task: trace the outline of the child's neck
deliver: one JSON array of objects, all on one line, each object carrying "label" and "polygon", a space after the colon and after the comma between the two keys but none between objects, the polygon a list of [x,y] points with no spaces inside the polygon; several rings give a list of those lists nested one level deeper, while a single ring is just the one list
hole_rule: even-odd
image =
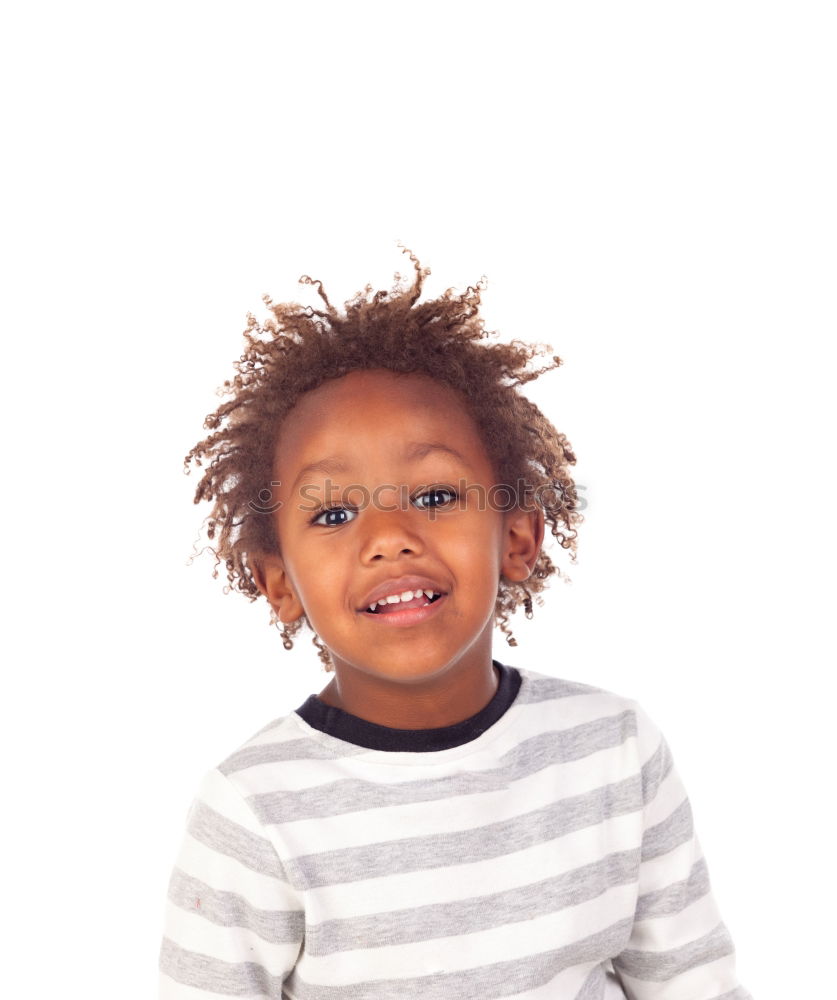
[{"label": "child's neck", "polygon": [[427,680],[405,683],[381,678],[350,667],[336,667],[335,676],[317,697],[327,705],[340,709],[366,721],[396,729],[433,729],[454,725],[479,713],[495,696],[499,682],[498,672],[493,666],[489,652],[485,663],[456,664],[441,674]]}]

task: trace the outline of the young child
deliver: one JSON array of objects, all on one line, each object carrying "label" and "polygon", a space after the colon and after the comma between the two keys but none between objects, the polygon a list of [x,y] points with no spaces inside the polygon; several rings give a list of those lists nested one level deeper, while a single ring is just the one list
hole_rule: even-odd
[{"label": "young child", "polygon": [[170,881],[160,962],[160,1000],[236,997],[380,1000],[518,997],[522,1000],[750,1000],[736,976],[732,943],[714,902],[687,798],[661,733],[636,702],[591,686],[492,659],[494,622],[515,646],[507,618],[522,604],[527,615],[556,568],[542,547],[545,525],[572,559],[579,515],[569,442],[517,388],[562,362],[532,369],[539,347],[489,342],[478,312],[482,284],[419,304],[426,271],[410,253],[416,276],[387,293],[367,289],[338,312],[315,280],[323,308],[267,302],[273,317],[261,325],[250,315],[245,348],[225,401],[204,424],[212,432],[185,459],[205,468],[194,499],[214,502],[208,532],[231,586],[252,598],[267,597],[286,649],[305,623],[332,679],[294,711],[269,723],[205,775],[188,815],[187,830]]}]

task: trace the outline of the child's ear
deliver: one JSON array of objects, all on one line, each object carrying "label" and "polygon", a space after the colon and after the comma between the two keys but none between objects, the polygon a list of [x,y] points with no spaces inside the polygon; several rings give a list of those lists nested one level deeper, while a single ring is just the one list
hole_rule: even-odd
[{"label": "child's ear", "polygon": [[501,570],[502,575],[512,582],[521,582],[531,575],[540,552],[543,541],[545,524],[543,512],[538,506],[531,510],[515,509],[505,514],[505,524],[503,556]]},{"label": "child's ear", "polygon": [[281,557],[275,554],[260,553],[251,555],[248,559],[256,585],[261,593],[265,596],[280,620],[284,623],[288,624],[297,620],[303,615],[304,609],[296,594],[289,574]]}]

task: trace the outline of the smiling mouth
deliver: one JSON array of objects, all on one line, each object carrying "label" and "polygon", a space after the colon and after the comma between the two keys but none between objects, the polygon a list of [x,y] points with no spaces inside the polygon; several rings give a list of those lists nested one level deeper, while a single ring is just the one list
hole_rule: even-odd
[{"label": "smiling mouth", "polygon": [[412,611],[429,607],[437,602],[446,595],[442,594],[434,594],[429,598],[423,594],[407,601],[403,601],[381,604],[376,604],[372,609],[366,609],[364,613],[375,616],[385,617],[391,615],[401,612]]}]

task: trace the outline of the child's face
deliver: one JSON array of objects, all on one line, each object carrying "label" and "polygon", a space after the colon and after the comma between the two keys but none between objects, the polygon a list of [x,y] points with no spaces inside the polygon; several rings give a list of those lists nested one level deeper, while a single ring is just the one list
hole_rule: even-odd
[{"label": "child's face", "polygon": [[[282,555],[267,562],[265,591],[284,622],[294,621],[304,612],[330,652],[338,675],[356,670],[392,681],[416,681],[453,666],[489,662],[498,578],[526,579],[536,558],[542,536],[542,521],[536,513],[504,512],[489,500],[495,476],[476,425],[453,389],[426,376],[377,370],[354,372],[305,394],[284,421],[274,467],[274,497],[282,503],[273,515]],[[372,596],[418,590],[437,590],[443,595],[425,608],[426,596],[416,597],[395,614],[368,611]],[[444,487],[460,493],[465,483],[469,493],[454,501]],[[331,468],[305,468],[318,462]],[[414,586],[406,577],[422,578]],[[318,514],[317,506],[333,512]]]}]

